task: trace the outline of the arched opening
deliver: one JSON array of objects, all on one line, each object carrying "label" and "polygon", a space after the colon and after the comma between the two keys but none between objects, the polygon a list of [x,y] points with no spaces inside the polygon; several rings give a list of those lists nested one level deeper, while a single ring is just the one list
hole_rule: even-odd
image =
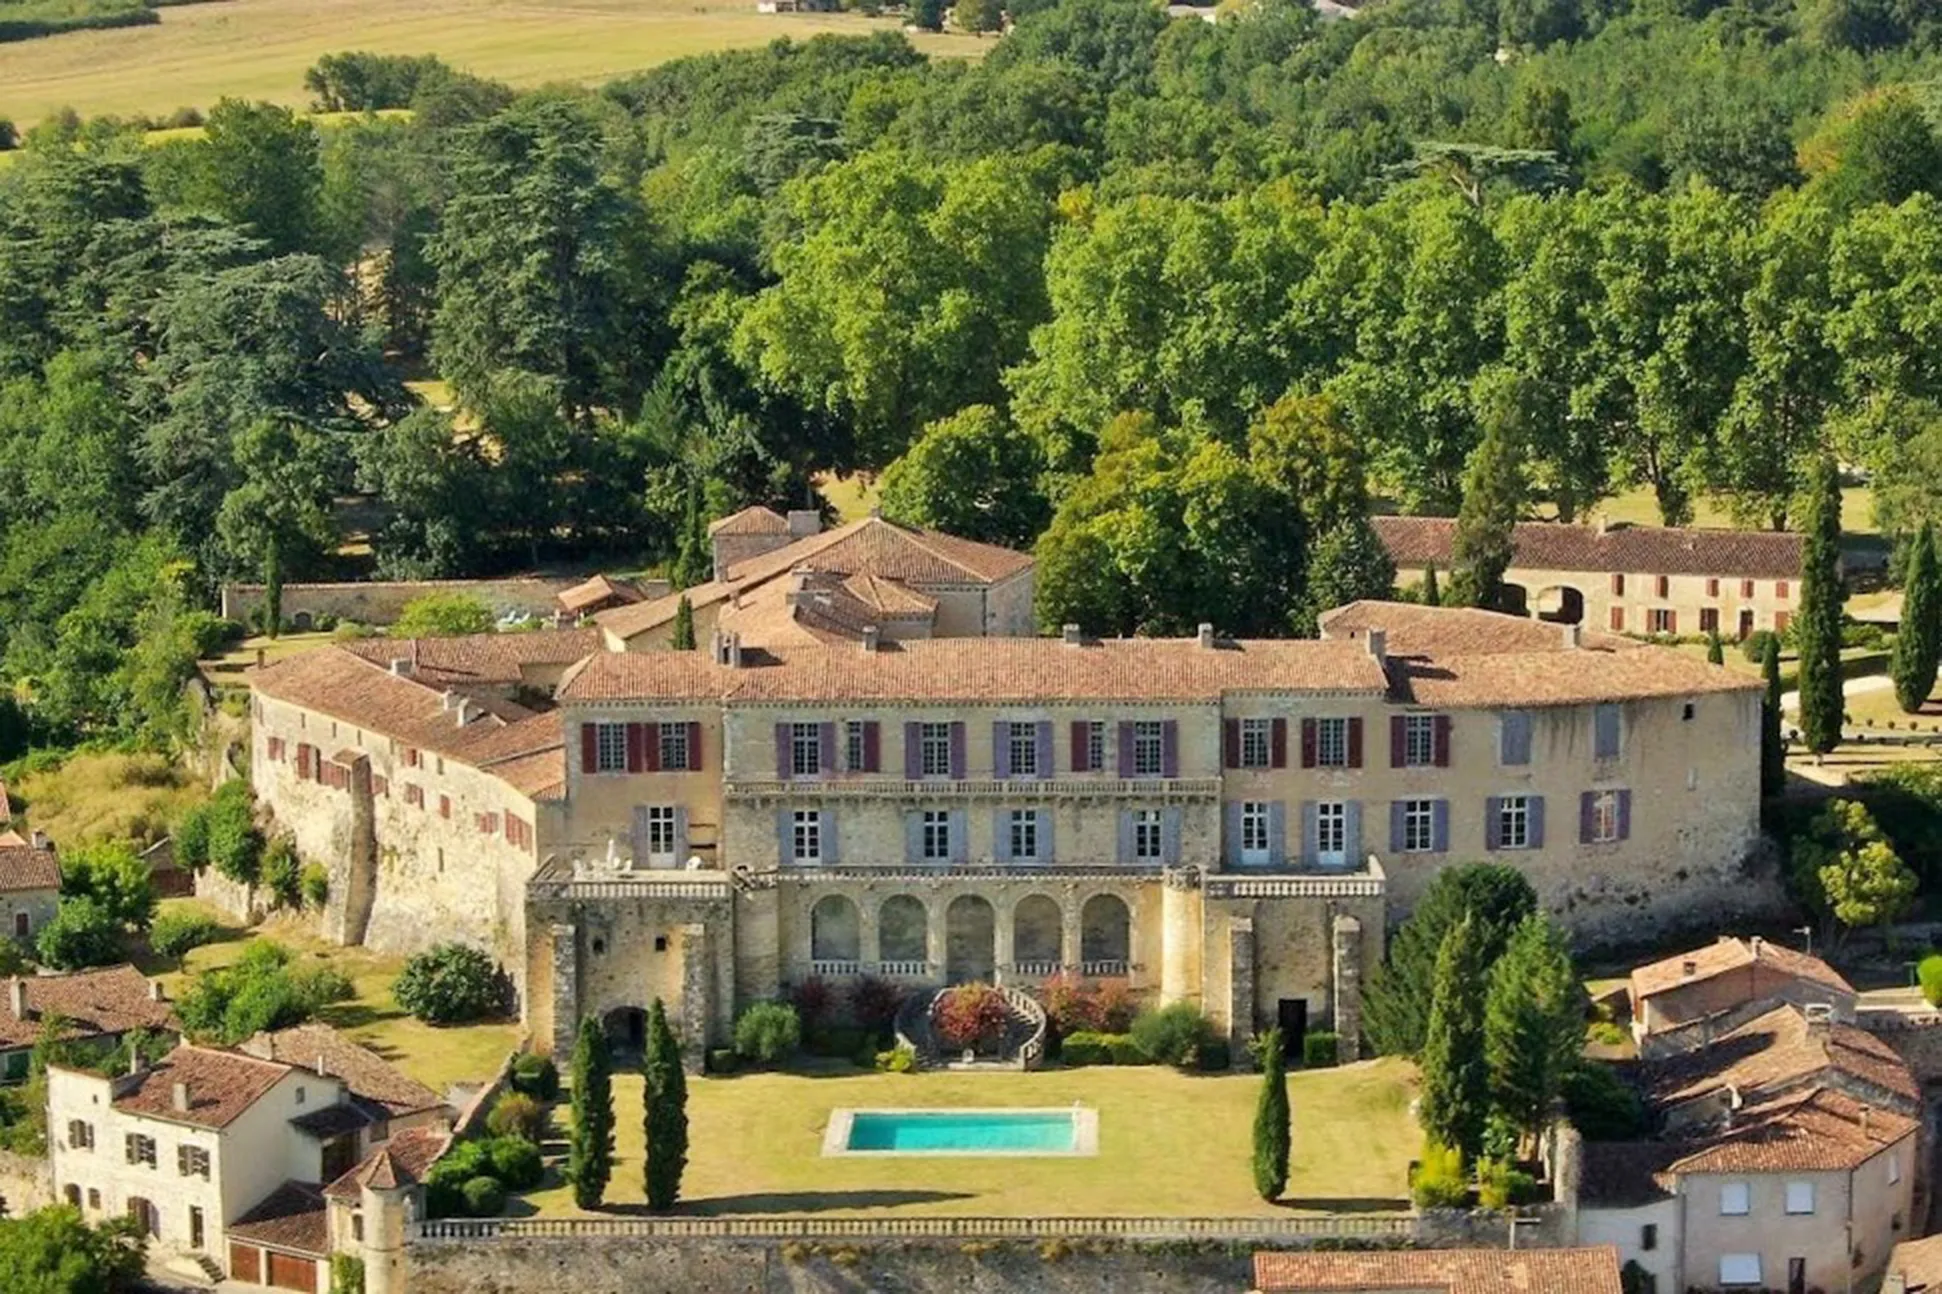
[{"label": "arched opening", "polygon": [[896,895],[885,900],[878,911],[878,958],[880,962],[927,962],[929,957],[928,938],[928,912],[921,900],[909,895]]},{"label": "arched opening", "polygon": [[1503,613],[1520,616],[1530,615],[1529,602],[1529,592],[1525,586],[1507,582],[1502,584],[1494,609]]},{"label": "arched opening", "polygon": [[1562,624],[1583,624],[1585,606],[1583,593],[1572,585],[1547,586],[1539,592],[1535,608],[1537,618],[1548,622]]},{"label": "arched opening", "polygon": [[291,623],[294,630],[301,632],[309,632],[313,627],[314,622],[310,611],[297,611],[291,618]]},{"label": "arched opening", "polygon": [[856,962],[861,960],[860,914],[854,902],[844,895],[832,894],[819,899],[811,910],[811,961],[835,961]]},{"label": "arched opening", "polygon": [[127,1215],[137,1226],[142,1233],[151,1237],[159,1237],[159,1212],[153,1203],[142,1197],[134,1196],[127,1200]]},{"label": "arched opening", "polygon": [[992,905],[979,895],[959,895],[951,902],[946,915],[946,980],[952,984],[977,981],[989,982],[995,974],[995,914]]},{"label": "arched opening", "polygon": [[69,1183],[64,1187],[64,1201],[70,1207],[77,1210],[81,1209],[82,1203],[81,1189],[77,1184]]},{"label": "arched opening", "polygon": [[1022,899],[1014,910],[1013,959],[1015,963],[1047,963],[1055,965],[1062,961],[1063,915],[1057,902],[1044,895],[1035,894]]},{"label": "arched opening", "polygon": [[646,1014],[641,1008],[629,1006],[612,1009],[604,1016],[603,1025],[611,1050],[616,1057],[636,1058],[644,1054]]},{"label": "arched opening", "polygon": [[1124,901],[1112,894],[1097,894],[1086,901],[1081,912],[1081,961],[1089,966],[1101,963],[1117,964],[1108,970],[1095,970],[1090,973],[1123,973],[1130,961],[1130,913]]}]

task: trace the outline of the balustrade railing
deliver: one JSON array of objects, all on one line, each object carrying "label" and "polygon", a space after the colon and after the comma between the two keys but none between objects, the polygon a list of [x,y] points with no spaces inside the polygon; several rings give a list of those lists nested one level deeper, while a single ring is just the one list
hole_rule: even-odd
[{"label": "balustrade railing", "polygon": [[811,973],[824,978],[837,978],[870,975],[899,979],[925,979],[933,977],[936,972],[936,964],[925,960],[894,960],[875,962],[850,959],[811,959]]},{"label": "balustrade railing", "polygon": [[1413,1217],[1401,1211],[1390,1213],[1361,1212],[1273,1217],[1123,1217],[1079,1216],[834,1218],[830,1217],[658,1217],[439,1219],[413,1223],[414,1239],[420,1242],[492,1242],[537,1239],[721,1239],[776,1240],[822,1238],[1116,1238],[1151,1240],[1361,1239],[1406,1241],[1415,1233]]},{"label": "balustrade railing", "polygon": [[1088,797],[1136,797],[1156,800],[1217,798],[1223,785],[1219,778],[973,779],[912,781],[870,776],[842,776],[833,778],[773,779],[733,779],[724,786],[724,795],[730,799],[801,797],[820,799],[901,798],[924,800],[972,798],[1029,799]]}]

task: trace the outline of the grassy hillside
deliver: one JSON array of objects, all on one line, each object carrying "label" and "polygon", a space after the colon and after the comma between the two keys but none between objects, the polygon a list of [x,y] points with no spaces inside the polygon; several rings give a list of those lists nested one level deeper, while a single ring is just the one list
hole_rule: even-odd
[{"label": "grassy hillside", "polygon": [[[159,114],[187,105],[207,108],[223,95],[303,105],[302,73],[322,54],[348,50],[437,55],[456,67],[523,87],[555,81],[593,82],[686,55],[826,32],[859,33],[897,23],[842,14],[758,15],[753,0],[438,0],[403,7],[378,0],[228,0],[160,10],[160,24],[0,45],[0,114],[26,126],[64,105],[86,114]],[[967,36],[926,36],[917,43],[932,53],[975,55],[989,44]]]}]

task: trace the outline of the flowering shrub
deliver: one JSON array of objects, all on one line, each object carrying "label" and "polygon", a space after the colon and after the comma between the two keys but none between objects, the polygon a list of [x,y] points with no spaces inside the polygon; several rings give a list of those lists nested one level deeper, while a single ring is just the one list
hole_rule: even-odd
[{"label": "flowering shrub", "polygon": [[1001,1040],[1008,1016],[1008,1009],[1002,994],[990,985],[974,983],[947,989],[939,996],[934,1007],[933,1022],[940,1040],[949,1049],[994,1049]]},{"label": "flowering shrub", "polygon": [[1062,1036],[1081,1032],[1115,1034],[1127,1032],[1137,1011],[1137,1004],[1128,982],[1122,978],[1089,983],[1072,974],[1063,972],[1045,980],[1038,995],[1052,1025]]}]

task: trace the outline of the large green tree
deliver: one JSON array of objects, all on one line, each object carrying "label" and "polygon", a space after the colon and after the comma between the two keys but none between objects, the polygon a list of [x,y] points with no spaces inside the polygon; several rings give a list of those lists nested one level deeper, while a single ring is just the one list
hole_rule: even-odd
[{"label": "large green tree", "polygon": [[1046,526],[1051,508],[1037,481],[1043,467],[1038,444],[1009,424],[999,411],[987,405],[972,405],[930,424],[884,472],[881,483],[881,505],[887,517],[958,536],[1017,547],[1029,547]]},{"label": "large green tree", "polygon": [[147,1239],[139,1224],[126,1218],[109,1218],[96,1227],[88,1224],[76,1208],[49,1206],[18,1217],[0,1218],[0,1270],[8,1273],[8,1289],[19,1294],[121,1294],[141,1287]]},{"label": "large green tree", "polygon": [[1422,1050],[1436,977],[1435,968],[1445,935],[1466,915],[1474,919],[1483,943],[1483,961],[1489,965],[1500,955],[1509,934],[1538,907],[1531,884],[1516,868],[1494,863],[1466,863],[1441,871],[1390,941],[1383,964],[1371,975],[1364,997],[1364,1029],[1375,1049],[1384,1054],[1414,1056]]},{"label": "large green tree", "polygon": [[605,1031],[597,1017],[589,1015],[582,1020],[571,1059],[570,1084],[571,1125],[565,1176],[571,1185],[576,1205],[583,1210],[597,1208],[603,1201],[612,1170],[614,1138],[614,1117],[611,1086],[611,1058]]},{"label": "large green tree", "polygon": [[669,1212],[677,1202],[687,1159],[689,1131],[686,1081],[679,1044],[668,1023],[662,1000],[656,997],[649,1013],[646,1032],[644,1108],[645,1155],[644,1162],[645,1198],[650,1211]]},{"label": "large green tree", "polygon": [[1933,525],[1925,520],[1915,535],[1905,567],[1902,611],[1895,640],[1891,669],[1898,702],[1904,713],[1919,713],[1934,688],[1938,665],[1942,663],[1942,566],[1938,562]]},{"label": "large green tree", "polygon": [[1528,411],[1523,402],[1524,379],[1512,372],[1498,371],[1483,380],[1478,398],[1484,407],[1485,433],[1466,470],[1464,495],[1453,532],[1450,597],[1460,605],[1502,609],[1506,597],[1502,578],[1512,561],[1514,527],[1522,516],[1528,492],[1525,451]]},{"label": "large green tree", "polygon": [[1561,928],[1543,914],[1533,914],[1517,926],[1490,972],[1484,1019],[1484,1051],[1489,1074],[1490,1098],[1494,1111],[1509,1119],[1533,1143],[1548,1123],[1573,1065],[1579,1064],[1584,1040],[1585,996]]},{"label": "large green tree", "polygon": [[1844,712],[1840,651],[1845,588],[1840,568],[1841,498],[1837,471],[1831,455],[1819,454],[1809,467],[1802,579],[1793,629],[1799,658],[1798,675],[1800,728],[1804,746],[1815,755],[1825,754],[1839,743]]},{"label": "large green tree", "polygon": [[1469,1161],[1480,1152],[1490,1109],[1490,1073],[1484,1052],[1483,1003],[1479,990],[1489,966],[1476,920],[1466,913],[1446,934],[1437,956],[1426,1032],[1419,1062],[1422,1078],[1419,1118],[1426,1136],[1435,1144],[1458,1148]]},{"label": "large green tree", "polygon": [[224,98],[209,111],[202,138],[166,145],[162,158],[175,151],[174,165],[161,165],[157,178],[165,200],[207,211],[250,230],[278,254],[315,251],[321,230],[319,141],[313,124],[280,105]]}]

